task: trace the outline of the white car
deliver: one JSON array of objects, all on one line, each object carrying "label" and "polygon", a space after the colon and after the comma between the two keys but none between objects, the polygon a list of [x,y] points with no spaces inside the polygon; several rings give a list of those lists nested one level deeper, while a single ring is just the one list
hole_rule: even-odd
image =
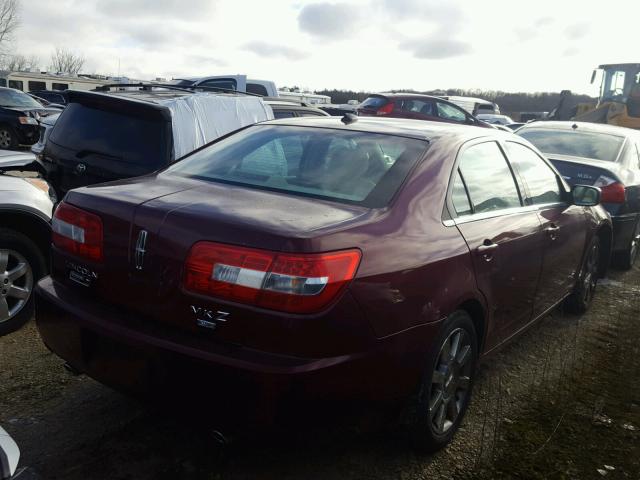
[{"label": "white car", "polygon": [[475,117],[485,122],[492,124],[506,125],[514,123],[514,120],[509,117],[510,116],[499,114],[479,114]]}]

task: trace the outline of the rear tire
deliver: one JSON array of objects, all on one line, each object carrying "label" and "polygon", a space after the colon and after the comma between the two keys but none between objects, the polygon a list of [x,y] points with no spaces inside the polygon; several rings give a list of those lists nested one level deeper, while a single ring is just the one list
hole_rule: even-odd
[{"label": "rear tire", "polygon": [[18,329],[32,317],[34,310],[34,303],[33,294],[35,283],[46,273],[46,263],[43,255],[34,242],[21,233],[7,229],[0,229],[0,336],[5,335]]},{"label": "rear tire", "polygon": [[582,314],[587,311],[591,304],[597,285],[600,269],[600,237],[594,236],[586,250],[585,255],[577,282],[573,292],[565,299],[564,306],[565,310],[570,313]]},{"label": "rear tire", "polygon": [[459,427],[469,403],[475,375],[478,352],[478,341],[472,318],[464,311],[458,310],[451,314],[445,322],[428,357],[424,375],[417,394],[410,400],[406,421],[414,448],[424,452],[434,452],[446,446],[450,441]]},{"label": "rear tire", "polygon": [[622,270],[628,270],[632,268],[637,258],[640,248],[640,243],[638,238],[640,235],[640,220],[637,220],[634,230],[627,249],[626,251],[616,253],[613,258],[614,266]]},{"label": "rear tire", "polygon": [[17,137],[12,128],[5,125],[0,126],[0,149],[11,150],[17,148],[18,144]]}]

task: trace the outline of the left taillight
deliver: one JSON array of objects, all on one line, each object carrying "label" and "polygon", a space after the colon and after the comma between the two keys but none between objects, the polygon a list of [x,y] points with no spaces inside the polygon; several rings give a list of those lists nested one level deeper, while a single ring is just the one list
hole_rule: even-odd
[{"label": "left taillight", "polygon": [[355,249],[323,253],[305,254],[288,254],[202,241],[197,243],[191,248],[185,264],[184,286],[187,291],[275,310],[296,313],[310,313],[322,310],[338,296],[353,278],[360,262],[361,252]]},{"label": "left taillight", "polygon": [[101,218],[94,214],[73,206],[62,201],[56,209],[52,221],[52,241],[56,247],[73,255],[98,262],[103,260],[103,227]]}]

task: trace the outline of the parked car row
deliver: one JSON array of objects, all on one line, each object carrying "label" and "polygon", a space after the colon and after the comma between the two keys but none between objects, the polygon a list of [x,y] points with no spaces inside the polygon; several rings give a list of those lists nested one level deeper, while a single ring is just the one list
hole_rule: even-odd
[{"label": "parked car row", "polygon": [[[303,104],[223,92],[209,94],[178,87],[67,93],[68,106],[44,133],[43,148],[36,157],[0,157],[0,163],[42,172],[46,180],[0,175],[0,215],[8,215],[0,234],[0,326],[9,331],[30,316],[35,294],[36,322],[44,343],[74,370],[137,396],[178,391],[245,423],[274,423],[289,415],[338,410],[347,403],[403,410],[414,444],[427,451],[446,446],[459,426],[471,396],[477,364],[558,305],[578,314],[589,309],[599,279],[607,272],[612,249],[628,268],[637,257],[639,215],[632,151],[638,144],[633,134],[610,126],[604,133],[586,125],[545,122],[529,124],[514,133],[497,129],[442,98],[402,94],[370,96],[354,114],[335,117]],[[40,241],[26,219],[38,217],[46,235]],[[5,206],[1,191],[18,200]],[[564,170],[565,164],[578,168],[575,175]]]}]

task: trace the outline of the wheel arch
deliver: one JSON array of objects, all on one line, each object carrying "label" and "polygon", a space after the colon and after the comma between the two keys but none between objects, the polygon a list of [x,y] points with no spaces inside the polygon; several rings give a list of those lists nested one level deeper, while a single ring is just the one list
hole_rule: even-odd
[{"label": "wheel arch", "polygon": [[481,301],[475,298],[469,298],[460,304],[457,309],[464,311],[470,316],[473,322],[478,342],[478,348],[480,354],[484,349],[486,330],[486,311],[484,306]]},{"label": "wheel arch", "polygon": [[0,210],[0,222],[1,228],[18,232],[26,236],[34,242],[44,256],[47,267],[49,263],[49,259],[51,240],[51,230],[50,225],[46,220],[35,214],[23,211],[4,211]]}]

